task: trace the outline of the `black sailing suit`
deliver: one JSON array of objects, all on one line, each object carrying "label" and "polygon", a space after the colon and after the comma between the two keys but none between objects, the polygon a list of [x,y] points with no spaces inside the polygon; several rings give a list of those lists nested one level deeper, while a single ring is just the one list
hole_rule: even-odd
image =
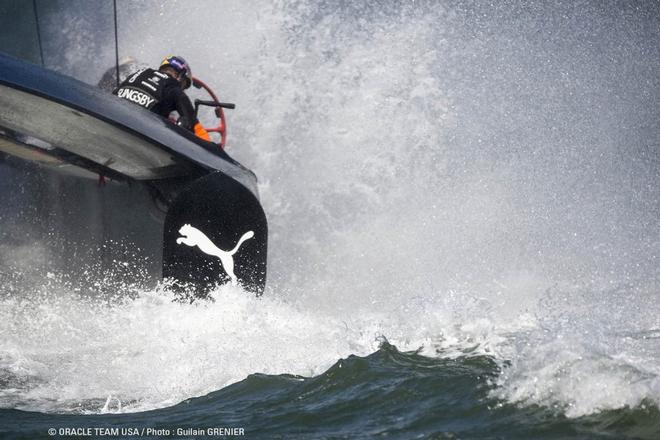
[{"label": "black sailing suit", "polygon": [[176,110],[180,114],[179,125],[194,132],[194,127],[198,122],[190,100],[181,88],[179,81],[165,73],[148,68],[139,71],[128,77],[113,93],[122,98],[128,100],[164,117],[168,118],[171,112]]}]

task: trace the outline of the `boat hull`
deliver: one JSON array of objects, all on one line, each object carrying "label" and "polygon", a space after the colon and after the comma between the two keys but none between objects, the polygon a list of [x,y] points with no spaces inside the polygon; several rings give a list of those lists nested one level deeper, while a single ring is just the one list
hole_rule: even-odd
[{"label": "boat hull", "polygon": [[[44,269],[50,273],[58,272],[84,282],[86,277],[113,278],[117,282],[139,279],[159,280],[164,278],[201,296],[218,284],[229,282],[242,285],[258,294],[263,292],[266,280],[267,221],[259,200],[255,175],[212,144],[197,139],[190,133],[139,107],[72,79],[0,54],[0,182],[9,190],[0,196],[0,202],[9,208],[0,217],[2,243],[14,243],[22,249],[32,247],[43,249]],[[194,225],[219,250],[229,252],[248,230],[252,235],[231,255],[186,243],[179,231],[186,225]],[[2,261],[11,260],[11,246],[5,245]]]}]

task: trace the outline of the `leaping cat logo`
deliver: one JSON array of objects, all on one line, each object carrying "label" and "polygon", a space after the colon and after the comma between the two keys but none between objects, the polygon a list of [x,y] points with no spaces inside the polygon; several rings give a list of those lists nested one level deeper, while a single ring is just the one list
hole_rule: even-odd
[{"label": "leaping cat logo", "polygon": [[244,241],[253,238],[255,232],[251,231],[246,232],[239,240],[235,247],[230,251],[224,251],[220,249],[201,231],[189,224],[185,224],[180,228],[179,233],[183,236],[176,239],[176,244],[184,244],[191,247],[197,246],[203,252],[209,255],[214,256],[219,258],[225,271],[230,278],[233,285],[236,285],[237,279],[234,273],[234,261],[233,256],[238,250]]}]

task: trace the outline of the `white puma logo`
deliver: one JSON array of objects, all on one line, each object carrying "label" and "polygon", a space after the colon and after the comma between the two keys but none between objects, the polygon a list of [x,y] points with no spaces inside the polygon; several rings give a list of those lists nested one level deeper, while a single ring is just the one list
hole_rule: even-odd
[{"label": "white puma logo", "polygon": [[233,256],[245,240],[253,238],[255,232],[251,231],[246,232],[239,240],[235,247],[230,251],[224,251],[220,249],[201,231],[189,224],[185,224],[180,228],[179,233],[183,236],[176,239],[176,244],[184,244],[191,247],[197,246],[202,252],[219,258],[225,271],[230,278],[232,285],[237,285],[237,279],[234,273],[234,261]]}]

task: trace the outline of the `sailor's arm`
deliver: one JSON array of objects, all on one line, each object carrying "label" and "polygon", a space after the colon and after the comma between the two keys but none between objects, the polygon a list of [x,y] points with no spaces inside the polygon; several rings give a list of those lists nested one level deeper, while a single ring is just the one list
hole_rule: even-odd
[{"label": "sailor's arm", "polygon": [[191,131],[198,137],[207,141],[211,141],[209,134],[203,127],[196,117],[194,111],[191,101],[183,91],[181,91],[176,98],[176,109],[180,116],[179,122],[182,126]]}]

